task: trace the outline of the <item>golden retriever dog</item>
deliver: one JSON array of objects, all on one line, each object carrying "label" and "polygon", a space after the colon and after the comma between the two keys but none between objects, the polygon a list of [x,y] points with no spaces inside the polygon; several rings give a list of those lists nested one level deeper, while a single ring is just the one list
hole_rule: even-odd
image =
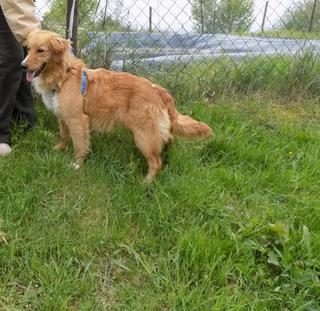
[{"label": "golden retriever dog", "polygon": [[28,54],[22,63],[22,67],[26,70],[26,79],[32,82],[36,90],[42,97],[45,106],[55,114],[58,119],[60,130],[60,142],[54,147],[57,151],[65,149],[71,139],[73,143],[75,156],[74,168],[80,168],[90,150],[89,133],[90,129],[102,132],[107,132],[111,130],[117,125],[121,125],[127,128],[132,132],[135,143],[148,162],[148,173],[145,181],[152,181],[160,169],[162,164],[160,155],[165,144],[171,142],[174,135],[189,138],[197,138],[211,136],[212,130],[205,124],[194,120],[190,117],[179,113],[175,107],[174,101],[168,90],[145,79],[128,73],[110,71],[102,68],[93,70],[86,67],[82,61],[74,56],[70,50],[70,42],[55,33],[43,30],[35,30],[28,35],[27,42]]}]

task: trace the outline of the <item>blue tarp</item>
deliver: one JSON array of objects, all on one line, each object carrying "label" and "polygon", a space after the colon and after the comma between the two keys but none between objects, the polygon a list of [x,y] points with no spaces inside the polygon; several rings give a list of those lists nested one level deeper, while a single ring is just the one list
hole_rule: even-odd
[{"label": "blue tarp", "polygon": [[298,54],[302,54],[310,50],[318,54],[320,51],[320,40],[296,39],[288,39],[265,37],[255,37],[219,34],[181,34],[159,33],[137,32],[90,32],[88,34],[90,38],[90,42],[83,50],[84,53],[92,53],[96,48],[111,50],[112,68],[122,68],[124,63],[135,63],[139,62],[152,66],[156,66],[160,64],[167,64],[196,61],[227,56],[234,60],[238,60],[244,57],[263,56],[289,55],[294,56]]}]

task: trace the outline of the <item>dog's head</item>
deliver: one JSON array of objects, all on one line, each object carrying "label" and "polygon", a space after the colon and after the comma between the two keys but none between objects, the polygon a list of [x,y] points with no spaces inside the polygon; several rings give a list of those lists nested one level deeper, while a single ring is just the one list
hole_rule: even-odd
[{"label": "dog's head", "polygon": [[42,30],[34,30],[28,35],[27,40],[27,44],[28,54],[23,61],[21,65],[26,72],[26,77],[28,81],[32,81],[36,77],[46,70],[48,64],[52,63],[57,63],[61,62],[63,58],[65,53],[71,48],[70,41],[63,38],[57,34],[53,32]]}]

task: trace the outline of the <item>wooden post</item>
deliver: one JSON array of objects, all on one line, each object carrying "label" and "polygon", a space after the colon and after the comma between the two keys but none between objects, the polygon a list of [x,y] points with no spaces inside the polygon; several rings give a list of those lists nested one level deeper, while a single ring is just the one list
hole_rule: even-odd
[{"label": "wooden post", "polygon": [[152,8],[150,5],[149,10],[149,31],[151,34],[152,30]]},{"label": "wooden post", "polygon": [[315,11],[317,3],[317,0],[314,0],[314,2],[311,15],[309,27],[308,32],[311,32],[313,30],[313,26]]},{"label": "wooden post", "polygon": [[78,12],[79,4],[78,0],[68,0],[67,3],[67,17],[66,38],[70,39],[72,41],[72,45],[73,51],[75,55],[77,54],[78,42],[78,31],[79,17]]},{"label": "wooden post", "polygon": [[200,7],[201,23],[201,32],[203,35],[204,31],[204,23],[203,8],[203,0],[200,0]]},{"label": "wooden post", "polygon": [[261,28],[261,32],[264,32],[264,29],[266,17],[268,8],[269,1],[266,1],[264,12],[263,17]]}]

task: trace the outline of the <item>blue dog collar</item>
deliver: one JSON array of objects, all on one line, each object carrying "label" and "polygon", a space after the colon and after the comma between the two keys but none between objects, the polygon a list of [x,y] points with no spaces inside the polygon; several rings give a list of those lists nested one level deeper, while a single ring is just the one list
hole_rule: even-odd
[{"label": "blue dog collar", "polygon": [[84,96],[86,95],[88,80],[87,76],[87,72],[84,70],[82,73],[82,74],[81,89],[80,87],[81,91],[81,95]]}]

